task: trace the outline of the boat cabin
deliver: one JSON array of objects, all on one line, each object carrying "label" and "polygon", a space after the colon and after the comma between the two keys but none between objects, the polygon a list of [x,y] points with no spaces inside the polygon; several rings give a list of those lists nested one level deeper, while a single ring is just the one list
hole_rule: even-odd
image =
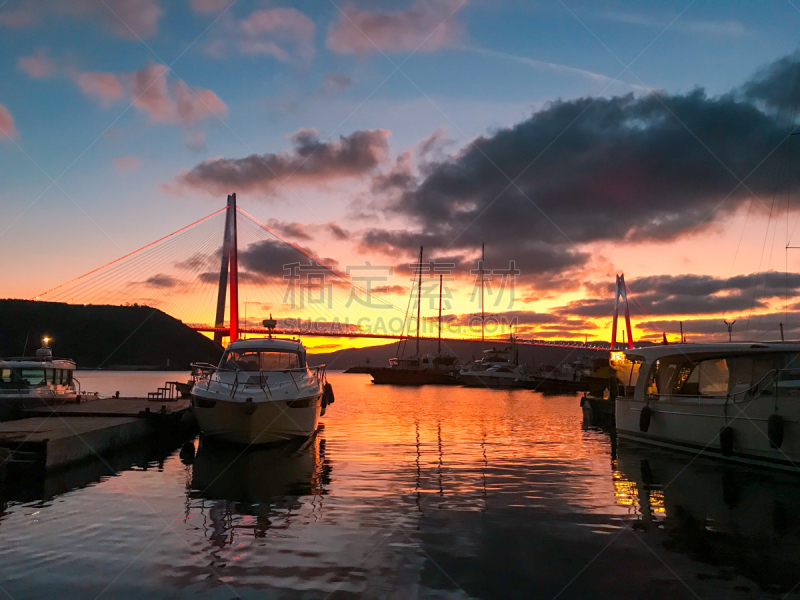
[{"label": "boat cabin", "polygon": [[641,401],[657,401],[662,400],[713,403],[744,400],[747,396],[777,394],[781,388],[800,388],[800,345],[783,343],[725,343],[719,344],[684,344],[635,349],[624,352],[626,356],[633,364],[628,381],[621,381],[621,395]]},{"label": "boat cabin", "polygon": [[222,358],[219,366],[220,370],[229,371],[282,371],[307,369],[306,350],[300,341],[271,338],[257,339],[243,340],[229,344]]},{"label": "boat cabin", "polygon": [[47,346],[37,350],[35,357],[17,357],[0,360],[0,395],[9,396],[45,396],[58,398],[63,397],[68,398],[77,396],[79,392],[76,387],[77,380],[74,379],[75,362],[69,359],[53,358],[51,349]]}]

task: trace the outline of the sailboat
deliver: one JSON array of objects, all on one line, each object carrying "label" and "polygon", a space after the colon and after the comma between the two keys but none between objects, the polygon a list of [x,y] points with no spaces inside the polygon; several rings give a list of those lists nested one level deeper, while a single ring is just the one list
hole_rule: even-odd
[{"label": "sailboat", "polygon": [[371,368],[370,372],[374,383],[379,384],[412,385],[456,385],[460,383],[458,379],[459,365],[459,358],[448,351],[442,352],[441,343],[442,299],[442,278],[440,274],[439,297],[438,338],[438,352],[422,356],[420,352],[420,329],[422,270],[423,247],[421,246],[419,260],[419,278],[417,289],[416,351],[414,355],[409,357],[397,357],[390,359],[388,367]]}]

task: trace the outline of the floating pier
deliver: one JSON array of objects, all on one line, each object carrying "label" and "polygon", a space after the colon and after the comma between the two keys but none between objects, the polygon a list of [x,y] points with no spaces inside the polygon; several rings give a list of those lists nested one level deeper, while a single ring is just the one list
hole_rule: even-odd
[{"label": "floating pier", "polygon": [[145,437],[159,436],[177,430],[181,422],[181,418],[191,406],[189,399],[106,398],[75,404],[64,404],[54,407],[38,407],[22,411],[24,418],[0,423],[0,447],[10,451],[9,466],[36,469],[56,469],[89,458],[101,456]]}]

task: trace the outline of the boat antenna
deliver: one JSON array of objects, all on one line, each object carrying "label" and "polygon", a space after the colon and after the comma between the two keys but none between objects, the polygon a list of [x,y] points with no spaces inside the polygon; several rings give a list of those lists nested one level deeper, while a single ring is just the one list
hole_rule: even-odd
[{"label": "boat antenna", "polygon": [[441,336],[442,314],[442,287],[443,277],[440,273],[439,300],[439,304],[438,327],[438,353],[441,354]]},{"label": "boat antenna", "polygon": [[269,333],[270,340],[273,336],[273,331],[277,325],[277,321],[273,318],[270,312],[270,318],[263,321],[263,326],[267,328]]},{"label": "boat antenna", "polygon": [[418,358],[420,355],[420,328],[421,306],[421,295],[422,273],[423,246],[421,246],[418,266],[419,274],[417,296],[418,303],[417,309],[416,340],[416,354]]}]

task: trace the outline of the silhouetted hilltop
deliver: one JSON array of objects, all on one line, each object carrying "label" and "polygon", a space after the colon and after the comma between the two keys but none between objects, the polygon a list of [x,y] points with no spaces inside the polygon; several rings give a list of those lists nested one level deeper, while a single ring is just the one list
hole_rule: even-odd
[{"label": "silhouetted hilltop", "polygon": [[7,356],[34,355],[44,335],[51,337],[54,356],[74,359],[80,368],[110,368],[118,366],[180,369],[188,369],[191,362],[203,362],[218,363],[222,352],[220,345],[159,310],[144,306],[81,305],[21,300],[0,300],[0,356]]},{"label": "silhouetted hilltop", "polygon": [[[323,354],[309,354],[308,359],[310,365],[326,364],[329,370],[343,370],[353,366],[364,366],[368,357],[371,367],[381,367],[388,366],[388,360],[396,355],[398,346],[397,341],[389,344],[364,348],[351,348]],[[519,345],[519,360],[533,369],[542,363],[556,365],[562,362],[572,362],[583,356],[590,356],[594,358],[607,358],[609,353],[585,348],[568,348],[553,346],[533,346]],[[454,353],[464,362],[479,358],[483,349],[507,347],[508,342],[488,341],[482,346],[480,341],[451,341],[442,341],[442,350]],[[437,352],[437,339],[421,339],[419,344],[422,355]],[[415,340],[410,339],[405,346],[404,355],[409,356],[415,354]]]}]

